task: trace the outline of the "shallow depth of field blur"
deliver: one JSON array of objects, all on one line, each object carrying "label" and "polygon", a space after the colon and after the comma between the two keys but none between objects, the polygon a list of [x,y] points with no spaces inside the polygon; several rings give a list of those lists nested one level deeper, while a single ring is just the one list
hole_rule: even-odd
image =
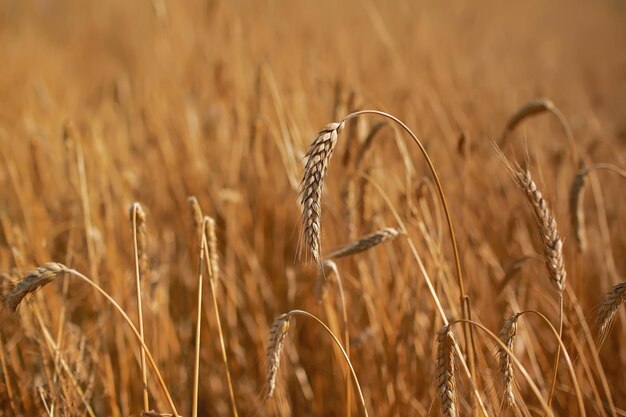
[{"label": "shallow depth of field blur", "polygon": [[[291,322],[274,398],[262,402],[269,328],[277,315],[298,308],[316,314],[343,340],[343,328],[336,285],[320,301],[316,291],[317,271],[302,240],[298,196],[305,152],[321,127],[359,109],[381,109],[402,119],[423,142],[439,174],[451,210],[472,318],[497,334],[510,314],[534,308],[558,325],[558,295],[547,274],[536,222],[523,192],[518,189],[494,147],[512,114],[533,98],[550,99],[564,115],[585,165],[602,162],[626,168],[626,4],[622,1],[350,1],[156,0],[83,2],[74,0],[0,0],[0,273],[0,286],[9,286],[35,266],[59,261],[92,277],[137,321],[133,237],[127,211],[136,200],[146,210],[150,275],[142,284],[146,340],[181,415],[191,416],[199,248],[187,197],[196,195],[205,214],[216,219],[221,275],[216,292],[239,416],[346,416],[346,365],[331,340],[314,322],[299,317]],[[437,333],[443,324],[423,275],[426,271],[448,319],[462,318],[452,246],[432,176],[418,149],[405,133],[387,121],[353,173],[354,160],[366,136],[382,118],[365,114],[342,131],[327,174],[322,201],[322,253],[385,227],[406,227],[407,235],[337,262],[346,294],[351,357],[371,417],[441,415],[437,389]],[[67,276],[38,291],[14,314],[3,314],[0,326],[0,416],[46,416],[52,404],[55,416],[84,416],[86,401],[98,416],[140,416],[143,406],[138,344],[119,316],[93,289]],[[594,335],[594,312],[610,288],[626,279],[626,219],[624,179],[606,170],[593,171],[584,197],[587,249],[577,251],[568,206],[568,191],[577,171],[561,125],[553,115],[545,113],[523,119],[502,149],[508,160],[527,164],[556,218],[562,236],[567,273],[563,342],[571,358],[588,416],[626,416],[626,316],[623,306],[602,348],[586,337],[586,324]],[[544,415],[541,403],[517,368],[515,374],[517,412],[504,406],[496,343],[484,332],[474,329],[476,369],[473,379],[490,415]],[[199,416],[232,416],[214,310],[205,287],[199,384]],[[549,327],[534,316],[523,317],[512,349],[544,398],[548,398],[557,343]],[[580,416],[571,376],[562,354],[551,408],[555,416]],[[459,415],[479,415],[466,374],[456,365]],[[151,405],[159,413],[171,412],[152,373],[147,376]],[[350,213],[345,194],[349,180],[357,183],[356,210]],[[350,415],[363,415],[351,387]],[[452,328],[465,352],[463,325]],[[71,139],[62,132],[69,123],[75,127]],[[48,331],[59,350],[46,341]]]}]

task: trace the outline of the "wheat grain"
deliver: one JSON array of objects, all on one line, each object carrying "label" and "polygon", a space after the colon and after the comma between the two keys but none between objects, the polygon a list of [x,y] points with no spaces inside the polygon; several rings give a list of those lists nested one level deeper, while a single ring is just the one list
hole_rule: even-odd
[{"label": "wheat grain", "polygon": [[321,197],[325,175],[331,158],[337,142],[338,135],[345,124],[341,123],[331,123],[324,127],[310,146],[305,156],[306,160],[304,174],[300,187],[302,211],[302,223],[305,242],[312,256],[318,267],[322,268],[321,243]]},{"label": "wheat grain", "polygon": [[437,390],[441,405],[442,417],[457,417],[456,406],[455,360],[455,354],[454,350],[455,342],[453,334],[449,325],[441,327],[437,338],[438,342],[437,357],[437,381],[438,385]]},{"label": "wheat grain", "polygon": [[267,363],[267,368],[265,386],[262,397],[265,402],[273,396],[276,386],[276,380],[280,366],[280,362],[285,340],[287,336],[289,328],[289,322],[290,316],[287,314],[281,314],[274,322],[270,330],[270,334],[266,357]]}]

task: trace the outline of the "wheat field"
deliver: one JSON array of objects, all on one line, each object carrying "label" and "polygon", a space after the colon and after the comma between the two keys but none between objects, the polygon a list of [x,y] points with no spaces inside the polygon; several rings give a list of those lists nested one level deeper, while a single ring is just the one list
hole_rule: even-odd
[{"label": "wheat field", "polygon": [[74,0],[0,0],[0,416],[395,416],[626,416],[626,212],[624,208],[626,165],[626,4],[622,1],[391,1],[161,0],[86,2]]}]

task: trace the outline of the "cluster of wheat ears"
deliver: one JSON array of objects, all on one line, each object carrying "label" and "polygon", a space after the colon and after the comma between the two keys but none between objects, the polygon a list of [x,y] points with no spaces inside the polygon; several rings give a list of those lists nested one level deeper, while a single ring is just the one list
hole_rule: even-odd
[{"label": "cluster of wheat ears", "polygon": [[[497,351],[501,408],[492,412],[500,413],[509,410],[522,415],[531,415],[516,394],[516,372],[523,377],[523,383],[537,396],[537,403],[546,415],[553,415],[552,403],[559,380],[561,358],[565,361],[571,390],[580,416],[587,416],[589,398],[581,391],[581,375],[573,368],[578,358],[573,355],[564,335],[564,323],[570,322],[567,298],[575,296],[568,286],[564,248],[566,244],[560,234],[555,216],[532,174],[528,158],[522,165],[509,161],[504,152],[508,137],[520,122],[533,115],[548,112],[554,114],[565,130],[573,162],[578,172],[572,180],[569,195],[570,221],[577,250],[583,253],[587,246],[583,199],[589,175],[596,170],[608,170],[626,179],[626,172],[613,165],[604,163],[588,164],[578,154],[567,121],[551,101],[543,99],[530,102],[510,118],[499,144],[493,144],[493,155],[497,155],[526,200],[536,222],[548,278],[554,286],[560,308],[557,321],[550,321],[544,312],[534,309],[517,311],[503,321],[499,336],[472,316],[471,294],[466,292],[454,224],[442,181],[426,149],[414,133],[399,119],[382,111],[360,110],[322,128],[306,152],[304,172],[299,188],[301,208],[302,246],[317,268],[316,298],[321,302],[331,290],[338,293],[339,326],[328,324],[314,314],[303,309],[293,309],[277,317],[271,326],[266,349],[266,374],[263,388],[259,390],[260,399],[265,402],[273,398],[280,383],[281,362],[297,317],[310,319],[328,334],[346,365],[347,416],[351,414],[350,405],[353,391],[364,417],[370,414],[365,391],[358,379],[360,369],[351,362],[350,313],[345,296],[340,268],[335,261],[345,257],[357,257],[378,246],[402,238],[411,248],[443,324],[433,342],[437,344],[433,381],[443,417],[458,416],[459,401],[468,402],[477,415],[490,415],[485,404],[485,394],[479,385],[477,375],[483,371],[477,361],[477,333],[483,333]],[[352,242],[326,254],[321,250],[324,225],[322,218],[323,192],[332,155],[341,139],[346,125],[366,116],[381,117],[413,141],[426,160],[436,192],[435,201],[441,204],[448,230],[459,294],[460,317],[451,318],[442,303],[400,214],[393,211],[399,226],[382,228],[360,237],[354,235],[357,205],[360,178],[356,169],[350,177],[345,195]],[[0,305],[4,315],[11,316],[35,292],[63,277],[76,279],[92,287],[117,311],[137,342],[144,416],[179,415],[175,400],[146,341],[143,314],[142,282],[151,275],[148,248],[147,217],[140,203],[133,203],[129,215],[135,264],[135,283],[137,320],[133,321],[126,310],[100,284],[98,280],[61,263],[52,262],[36,267],[19,279],[3,282]],[[196,313],[193,349],[193,379],[191,416],[197,417],[201,368],[203,301],[207,277],[212,309],[207,310],[215,320],[230,408],[234,417],[238,415],[236,395],[217,295],[220,287],[221,272],[215,219],[204,215],[197,198],[191,196],[188,201],[194,228],[192,249],[198,254]],[[534,315],[548,328],[556,343],[547,396],[538,386],[514,351],[520,318]],[[585,315],[581,327],[597,362],[599,349],[626,298],[626,281],[614,286],[599,304],[595,311]],[[51,349],[56,352],[54,372],[72,377],[73,372],[58,352],[54,340],[43,324],[40,311],[33,306],[32,310]],[[165,415],[152,409],[149,384],[154,379],[169,409]],[[459,399],[456,374],[460,368],[470,384],[469,398]],[[1,351],[2,371],[12,408],[16,400],[4,355]],[[619,416],[607,385],[603,380],[604,406],[613,417]],[[375,135],[387,124],[380,123],[373,126],[356,159],[360,161]],[[85,411],[92,416],[96,414],[78,382],[74,382]],[[42,395],[46,411],[54,416],[54,404],[48,404]],[[66,136],[75,135],[72,125],[67,125]],[[330,328],[340,329],[339,335]]]}]

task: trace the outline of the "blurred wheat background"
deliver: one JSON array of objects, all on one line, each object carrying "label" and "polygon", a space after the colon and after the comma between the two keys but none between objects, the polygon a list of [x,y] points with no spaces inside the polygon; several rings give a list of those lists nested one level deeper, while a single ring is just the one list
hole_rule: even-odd
[{"label": "blurred wheat background", "polygon": [[[237,411],[241,417],[361,415],[354,388],[346,385],[347,368],[338,350],[314,322],[294,317],[285,344],[274,397],[263,402],[269,332],[276,317],[294,308],[309,311],[325,322],[344,344],[347,330],[350,356],[371,416],[482,415],[471,390],[475,384],[488,415],[546,415],[526,378],[515,368],[514,406],[507,406],[496,341],[475,327],[470,350],[460,323],[450,328],[473,368],[472,382],[456,363],[456,411],[441,406],[437,335],[444,323],[424,277],[428,278],[448,320],[462,318],[452,245],[433,178],[418,149],[397,125],[371,114],[349,121],[341,132],[323,189],[322,254],[390,226],[404,233],[364,252],[334,260],[343,284],[348,320],[344,330],[337,280],[321,281],[303,239],[298,194],[306,150],[321,127],[359,109],[381,109],[403,120],[422,141],[438,171],[450,207],[472,319],[498,334],[510,314],[536,309],[559,327],[559,296],[546,271],[541,240],[531,208],[495,148],[511,116],[530,100],[542,98],[557,107],[576,145],[573,153],[561,123],[548,111],[526,118],[510,131],[501,149],[508,159],[530,169],[558,224],[568,278],[565,285],[563,341],[582,395],[576,393],[568,365],[561,352],[551,409],[554,416],[580,416],[579,399],[589,416],[626,416],[626,317],[623,308],[616,310],[617,320],[600,347],[596,313],[612,287],[626,280],[626,217],[623,179],[607,170],[590,171],[581,205],[585,214],[586,248],[578,250],[568,205],[570,188],[581,166],[603,163],[626,168],[626,5],[619,1],[343,1],[150,1],[0,0],[0,287],[5,295],[33,268],[54,260],[84,273],[110,294],[137,324],[133,231],[128,212],[135,201],[145,210],[147,268],[142,277],[144,335],[180,415],[191,416],[200,242],[187,197],[196,196],[204,213],[215,220],[220,276],[215,289]],[[0,331],[0,416],[140,416],[143,409],[139,343],[112,307],[91,288],[66,274],[29,298],[16,313],[4,311]],[[214,310],[205,276],[199,380],[198,415],[233,416]],[[550,397],[553,364],[558,344],[547,323],[531,315],[521,317],[511,349],[545,400]],[[150,407],[161,413],[172,412],[152,373],[147,373]]]}]

